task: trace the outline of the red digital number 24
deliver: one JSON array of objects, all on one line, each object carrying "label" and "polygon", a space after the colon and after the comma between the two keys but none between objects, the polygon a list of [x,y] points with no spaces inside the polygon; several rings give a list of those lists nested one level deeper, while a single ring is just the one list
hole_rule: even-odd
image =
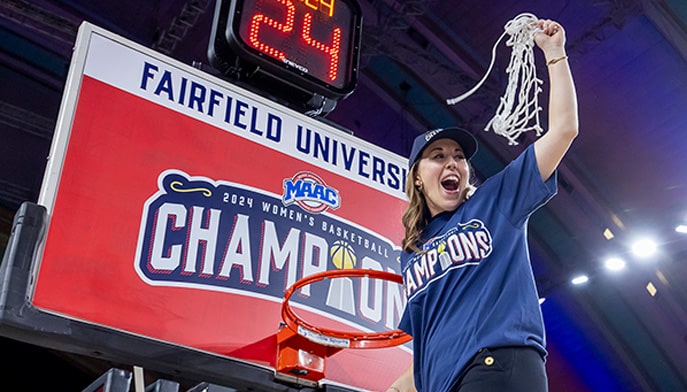
[{"label": "red digital number 24", "polygon": [[[261,25],[266,25],[285,34],[291,34],[294,30],[296,9],[292,0],[274,0],[282,4],[286,7],[285,21],[281,22],[267,16],[261,13],[253,15],[251,19],[249,34],[249,38],[250,44],[260,51],[280,60],[286,59],[286,54],[282,51],[260,41],[259,34]],[[302,24],[301,37],[306,43],[328,56],[329,60],[329,66],[328,75],[330,82],[336,79],[338,72],[339,53],[341,44],[341,28],[337,27],[332,32],[330,44],[326,44],[315,39],[311,35],[312,17],[312,13],[306,13]]]}]

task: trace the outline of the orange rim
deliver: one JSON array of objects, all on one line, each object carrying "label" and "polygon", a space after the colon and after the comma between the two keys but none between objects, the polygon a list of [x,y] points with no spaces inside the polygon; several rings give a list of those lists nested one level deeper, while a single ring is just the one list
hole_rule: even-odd
[{"label": "orange rim", "polygon": [[283,321],[291,330],[316,343],[328,346],[348,348],[382,348],[396,346],[410,341],[412,337],[400,329],[382,332],[348,332],[320,327],[311,324],[301,318],[294,312],[289,303],[289,299],[297,289],[322,280],[347,277],[361,278],[366,277],[391,281],[399,284],[403,283],[402,276],[397,274],[383,271],[360,269],[349,269],[345,270],[331,270],[313,274],[299,280],[286,290],[281,311]]}]

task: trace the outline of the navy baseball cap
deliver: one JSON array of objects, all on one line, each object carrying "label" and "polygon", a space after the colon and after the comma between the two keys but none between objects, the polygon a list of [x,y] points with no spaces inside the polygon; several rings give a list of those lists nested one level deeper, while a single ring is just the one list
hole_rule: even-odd
[{"label": "navy baseball cap", "polygon": [[419,160],[424,149],[432,142],[439,139],[446,138],[454,140],[460,145],[468,160],[472,158],[476,152],[478,147],[477,142],[473,135],[461,128],[455,127],[449,127],[430,130],[416,137],[414,140],[409,158],[409,169],[418,160]]}]

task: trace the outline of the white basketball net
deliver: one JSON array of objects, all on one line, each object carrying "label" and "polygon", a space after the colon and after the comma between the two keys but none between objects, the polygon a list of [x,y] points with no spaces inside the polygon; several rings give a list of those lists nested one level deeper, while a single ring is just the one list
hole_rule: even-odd
[{"label": "white basketball net", "polygon": [[[538,94],[542,91],[540,87],[542,81],[537,78],[533,50],[535,33],[541,31],[536,24],[538,18],[531,13],[522,13],[507,23],[504,28],[504,32],[493,46],[491,62],[488,69],[480,82],[469,91],[460,96],[446,100],[449,105],[455,104],[465,99],[474,93],[484,83],[492,69],[495,61],[497,46],[506,35],[511,36],[505,44],[512,47],[510,62],[506,70],[508,77],[508,85],[494,116],[486,125],[485,132],[492,128],[495,133],[508,139],[510,145],[516,145],[519,137],[523,132],[534,130],[538,137],[543,130],[540,125],[539,118],[540,107],[538,101]],[[517,86],[521,86],[518,92]]]}]

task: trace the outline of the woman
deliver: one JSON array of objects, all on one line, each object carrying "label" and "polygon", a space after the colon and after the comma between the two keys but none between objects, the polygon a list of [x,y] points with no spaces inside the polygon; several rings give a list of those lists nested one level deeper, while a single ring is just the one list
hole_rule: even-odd
[{"label": "woman", "polygon": [[405,233],[401,263],[408,302],[399,327],[413,336],[414,363],[389,387],[388,391],[461,391],[518,391],[535,392],[548,390],[545,362],[546,355],[544,325],[528,253],[527,228],[528,217],[556,194],[556,169],[578,132],[576,93],[565,52],[565,32],[559,24],[550,20],[539,20],[541,31],[533,38],[546,57],[550,83],[549,129],[501,172],[488,179],[477,189],[471,185],[469,160],[477,151],[477,143],[469,133],[459,128],[438,129],[416,137],[409,159],[410,168],[406,188],[410,202],[403,218]]}]

